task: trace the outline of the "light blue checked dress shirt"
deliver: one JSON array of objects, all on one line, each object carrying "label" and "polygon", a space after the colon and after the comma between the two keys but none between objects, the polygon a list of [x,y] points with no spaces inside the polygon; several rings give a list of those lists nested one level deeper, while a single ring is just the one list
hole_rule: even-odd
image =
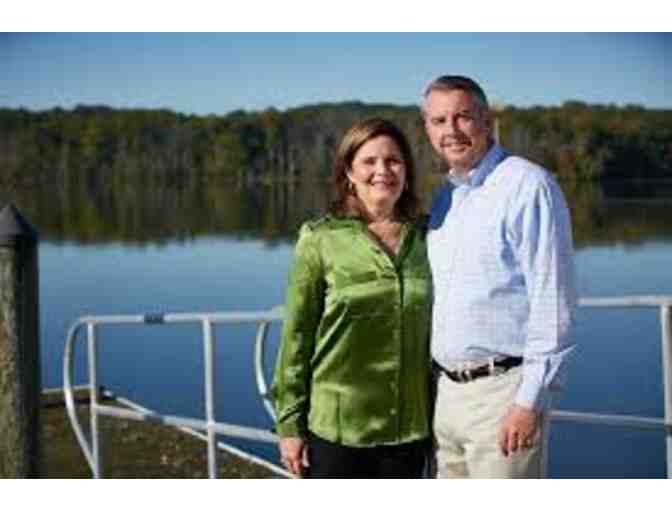
[{"label": "light blue checked dress shirt", "polygon": [[520,356],[524,358],[523,379],[514,403],[542,411],[549,403],[550,391],[561,388],[564,377],[563,363],[575,346],[569,334],[576,297],[572,256],[573,252],[570,217],[564,197],[554,178],[542,168],[525,159],[511,155],[495,144],[468,177],[461,182],[448,180],[432,203],[428,249],[434,284],[434,299],[431,348],[433,358],[445,368],[459,368],[461,363],[486,364],[491,357]]}]

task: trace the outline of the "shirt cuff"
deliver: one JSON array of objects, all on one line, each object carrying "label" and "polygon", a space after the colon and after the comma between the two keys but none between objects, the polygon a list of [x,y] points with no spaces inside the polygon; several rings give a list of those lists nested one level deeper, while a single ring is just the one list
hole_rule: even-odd
[{"label": "shirt cuff", "polygon": [[281,437],[299,437],[304,438],[306,435],[304,428],[300,426],[298,422],[285,422],[283,423],[276,423],[275,427],[277,434]]},{"label": "shirt cuff", "polygon": [[532,377],[527,377],[524,373],[522,382],[515,399],[515,404],[528,409],[533,410],[539,413],[543,413],[549,409],[551,400],[550,391]]}]

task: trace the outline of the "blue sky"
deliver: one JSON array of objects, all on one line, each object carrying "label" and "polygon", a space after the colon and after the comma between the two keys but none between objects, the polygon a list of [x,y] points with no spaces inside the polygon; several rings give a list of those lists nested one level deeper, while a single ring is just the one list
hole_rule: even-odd
[{"label": "blue sky", "polygon": [[1,33],[0,40],[0,106],[38,110],[59,106],[70,109],[78,104],[104,104],[114,107],[166,108],[186,113],[223,114],[236,109],[261,110],[271,106],[281,109],[317,102],[355,100],[401,104],[417,103],[424,84],[439,74],[466,74],[480,81],[492,101],[519,106],[558,105],[572,98],[590,103],[640,104],[652,108],[672,108],[672,34],[640,33],[502,33],[311,33],[162,34],[158,33],[108,34],[59,34]]}]

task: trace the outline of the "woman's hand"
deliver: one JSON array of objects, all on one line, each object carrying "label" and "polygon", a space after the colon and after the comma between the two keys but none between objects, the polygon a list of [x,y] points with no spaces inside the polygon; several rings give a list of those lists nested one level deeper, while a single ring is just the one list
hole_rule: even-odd
[{"label": "woman's hand", "polygon": [[280,439],[279,445],[281,461],[288,470],[295,475],[301,476],[303,468],[303,466],[308,466],[307,455],[307,446],[304,440],[298,437],[287,437]]}]

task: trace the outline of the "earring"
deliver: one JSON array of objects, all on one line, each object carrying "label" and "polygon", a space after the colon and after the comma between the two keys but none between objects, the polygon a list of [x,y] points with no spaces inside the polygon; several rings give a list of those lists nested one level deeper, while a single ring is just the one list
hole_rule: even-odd
[{"label": "earring", "polygon": [[348,181],[348,191],[351,195],[355,195],[355,187],[353,182],[352,181]]}]

